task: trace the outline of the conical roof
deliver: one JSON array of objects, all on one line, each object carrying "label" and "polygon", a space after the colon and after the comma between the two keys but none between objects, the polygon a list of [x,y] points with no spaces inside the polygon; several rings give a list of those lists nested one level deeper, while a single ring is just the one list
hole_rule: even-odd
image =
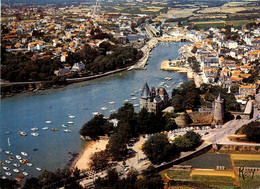
[{"label": "conical roof", "polygon": [[217,98],[218,101],[221,101],[221,99],[220,92]]},{"label": "conical roof", "polygon": [[142,89],[141,96],[142,99],[146,99],[151,97],[149,88],[147,83],[145,83]]}]

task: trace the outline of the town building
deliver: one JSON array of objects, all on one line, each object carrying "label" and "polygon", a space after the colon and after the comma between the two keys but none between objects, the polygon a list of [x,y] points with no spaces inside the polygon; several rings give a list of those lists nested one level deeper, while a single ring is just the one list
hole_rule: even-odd
[{"label": "town building", "polygon": [[142,89],[140,100],[140,107],[141,109],[144,108],[148,110],[148,112],[154,112],[161,111],[167,107],[169,102],[169,99],[168,94],[164,88],[156,88],[156,90],[153,86],[150,90],[147,83],[145,83]]}]

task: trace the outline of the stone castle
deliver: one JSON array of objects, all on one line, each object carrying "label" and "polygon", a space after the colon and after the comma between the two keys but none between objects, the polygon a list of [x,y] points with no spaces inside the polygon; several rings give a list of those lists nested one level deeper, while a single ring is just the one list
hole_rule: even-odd
[{"label": "stone castle", "polygon": [[167,107],[169,103],[169,99],[168,94],[164,88],[156,88],[156,90],[153,86],[150,90],[147,83],[145,83],[142,89],[140,100],[140,107],[141,109],[144,108],[148,110],[148,112],[152,112],[161,111]]}]

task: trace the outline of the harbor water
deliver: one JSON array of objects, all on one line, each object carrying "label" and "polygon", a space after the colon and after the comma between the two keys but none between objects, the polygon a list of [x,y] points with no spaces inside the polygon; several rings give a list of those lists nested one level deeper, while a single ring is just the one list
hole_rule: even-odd
[{"label": "harbor water", "polygon": [[[40,91],[35,93],[20,94],[10,98],[1,99],[0,132],[0,146],[4,151],[0,153],[0,161],[7,160],[11,155],[6,154],[5,151],[12,151],[14,159],[9,165],[6,161],[4,166],[11,168],[12,178],[17,177],[16,173],[12,172],[13,164],[18,162],[14,155],[21,155],[21,152],[26,152],[28,155],[27,159],[34,165],[29,168],[25,163],[19,168],[29,173],[29,176],[37,176],[42,172],[35,169],[39,166],[42,170],[46,169],[52,171],[66,166],[75,154],[79,153],[85,143],[80,138],[79,131],[83,125],[93,117],[93,112],[100,112],[107,116],[111,115],[111,110],[116,110],[124,104],[127,99],[131,104],[136,104],[136,112],[140,109],[137,105],[139,103],[140,91],[145,82],[150,86],[157,86],[164,81],[167,86],[166,90],[170,91],[180,83],[187,80],[186,74],[164,71],[160,70],[160,65],[163,60],[174,59],[178,58],[178,48],[184,43],[159,43],[157,47],[151,51],[151,55],[148,62],[147,70],[137,70],[125,71],[90,81],[73,84],[63,88]],[[27,132],[27,136],[20,136],[19,131]],[[0,166],[1,175],[4,175],[3,166]],[[38,131],[30,131],[34,127],[40,128]],[[32,136],[31,132],[36,132],[40,136]],[[172,78],[172,80],[165,80],[166,76]],[[131,100],[133,93],[137,99]],[[69,118],[69,115],[75,115],[74,119]],[[101,107],[106,107],[108,110],[101,110]],[[51,124],[45,124],[47,120],[51,121]],[[51,128],[55,128],[59,131],[51,131]],[[72,132],[64,132],[64,129],[68,129]],[[67,128],[62,127],[62,124],[67,124]],[[75,122],[72,124],[68,124],[69,121]],[[48,130],[41,129],[47,126]],[[176,81],[176,84],[171,84]],[[170,98],[172,93],[169,93]]]}]

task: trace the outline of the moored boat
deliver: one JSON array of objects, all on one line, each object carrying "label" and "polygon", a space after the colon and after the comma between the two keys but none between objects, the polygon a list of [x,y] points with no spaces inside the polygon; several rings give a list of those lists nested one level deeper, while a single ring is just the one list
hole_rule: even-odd
[{"label": "moored boat", "polygon": [[65,129],[64,132],[71,132],[71,130],[67,129]]},{"label": "moored boat", "polygon": [[28,173],[24,171],[23,174],[24,176],[28,176]]},{"label": "moored boat", "polygon": [[17,155],[16,156],[16,157],[19,161],[21,158],[21,156]]},{"label": "moored boat", "polygon": [[14,163],[13,166],[16,167],[20,167],[20,164],[16,163]]},{"label": "moored boat", "polygon": [[62,127],[67,128],[65,127],[69,127],[67,125],[63,124],[62,123]]},{"label": "moored boat", "polygon": [[27,163],[27,166],[31,167],[32,165],[32,163]]},{"label": "moored boat", "polygon": [[106,109],[107,111],[107,107],[101,107],[101,110],[105,111]]},{"label": "moored boat", "polygon": [[10,161],[11,160],[14,160],[14,157],[10,157],[12,156],[8,157]]},{"label": "moored boat", "polygon": [[22,180],[19,178],[15,178],[16,181],[19,182]]},{"label": "moored boat", "polygon": [[41,171],[41,168],[37,167],[36,166],[36,170]]},{"label": "moored boat", "polygon": [[39,134],[37,133],[31,133],[32,136],[39,136]]},{"label": "moored boat", "polygon": [[113,109],[109,111],[112,113],[116,111],[117,110]]},{"label": "moored boat", "polygon": [[139,104],[135,104],[132,106],[137,107],[139,106]]},{"label": "moored boat", "polygon": [[9,160],[5,160],[6,163],[10,164],[10,161]]},{"label": "moored boat", "polygon": [[19,131],[19,134],[22,136],[26,136],[27,134],[23,131]]},{"label": "moored boat", "polygon": [[14,169],[12,170],[16,173],[19,173],[19,170],[18,169]]},{"label": "moored boat", "polygon": [[53,122],[51,121],[45,121],[45,124],[51,124]]},{"label": "moored boat", "polygon": [[10,171],[10,168],[5,166],[2,168],[6,171]]},{"label": "moored boat", "polygon": [[4,173],[8,176],[9,176],[13,175],[9,172]]},{"label": "moored boat", "polygon": [[73,115],[69,115],[69,117],[70,119],[74,119],[76,117]]},{"label": "moored boat", "polygon": [[6,179],[6,177],[5,176],[1,176],[1,179]]},{"label": "moored boat", "polygon": [[41,129],[45,130],[48,130],[48,127],[44,127]]},{"label": "moored boat", "polygon": [[29,155],[25,152],[21,152],[21,153],[23,156],[27,156]]},{"label": "moored boat", "polygon": [[32,128],[31,127],[31,131],[36,131],[40,130],[36,127]]},{"label": "moored boat", "polygon": [[115,104],[115,102],[111,101],[110,100],[109,104]]},{"label": "moored boat", "polygon": [[52,131],[57,131],[59,130],[55,128],[51,128]]}]

